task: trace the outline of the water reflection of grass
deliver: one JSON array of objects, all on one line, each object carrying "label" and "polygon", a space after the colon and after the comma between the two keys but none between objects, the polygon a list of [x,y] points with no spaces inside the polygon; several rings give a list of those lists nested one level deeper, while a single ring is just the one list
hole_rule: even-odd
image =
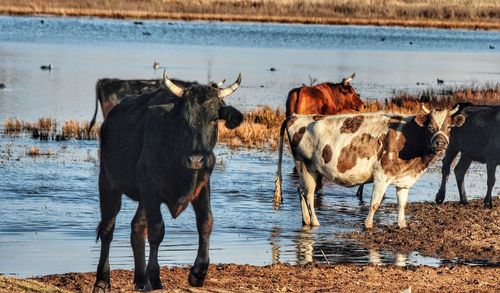
[{"label": "water reflection of grass", "polygon": [[299,23],[383,25],[418,26],[422,27],[473,28],[500,28],[498,20],[500,16],[498,1],[494,0],[479,0],[472,2],[468,0],[460,0],[442,1],[434,0],[412,1],[390,0],[361,0],[355,1],[333,0],[311,0],[307,1],[289,0],[282,1],[274,0],[254,0],[250,1],[218,0],[185,1],[173,0],[155,0],[145,1],[123,0],[95,1],[88,0],[76,1],[55,0],[51,1],[4,0],[0,9],[3,13],[18,14],[46,14],[80,16],[95,16],[113,18],[163,18],[189,20],[196,19],[234,21],[288,22]]}]

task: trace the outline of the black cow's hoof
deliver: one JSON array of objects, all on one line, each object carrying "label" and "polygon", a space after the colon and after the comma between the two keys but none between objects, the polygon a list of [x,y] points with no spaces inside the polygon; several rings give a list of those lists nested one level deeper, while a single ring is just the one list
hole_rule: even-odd
[{"label": "black cow's hoof", "polygon": [[93,288],[92,293],[102,293],[110,291],[111,287],[109,283],[107,283],[104,281],[99,281],[95,283]]},{"label": "black cow's hoof", "polygon": [[466,200],[460,200],[460,204],[464,205],[468,205],[470,203]]},{"label": "black cow's hoof", "polygon": [[138,288],[138,290],[140,290],[142,289],[143,292],[148,292],[150,291],[163,289],[163,284],[162,286],[161,282],[151,282],[153,283],[147,282],[143,287],[143,288]]},{"label": "black cow's hoof", "polygon": [[444,201],[445,197],[444,193],[438,192],[436,195],[435,200],[436,204],[442,204]]},{"label": "black cow's hoof", "polygon": [[139,291],[143,291],[145,286],[145,284],[143,283],[138,283],[134,285],[134,290]]},{"label": "black cow's hoof", "polygon": [[207,272],[208,265],[201,265],[199,266],[193,266],[188,277],[188,281],[191,286],[196,287],[202,287],[204,284],[205,279]]},{"label": "black cow's hoof", "polygon": [[493,207],[493,205],[491,201],[484,201],[484,207],[487,208],[492,209]]}]

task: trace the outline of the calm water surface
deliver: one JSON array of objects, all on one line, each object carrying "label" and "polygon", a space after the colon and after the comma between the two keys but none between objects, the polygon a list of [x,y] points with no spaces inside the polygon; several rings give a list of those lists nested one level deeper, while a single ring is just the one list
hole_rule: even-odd
[{"label": "calm water surface", "polygon": [[[272,24],[145,21],[142,27],[128,21],[79,18],[0,17],[0,81],[7,85],[0,93],[0,120],[10,117],[33,120],[46,115],[58,119],[89,119],[93,111],[96,79],[104,77],[137,78],[159,78],[162,72],[151,69],[154,61],[167,65],[171,76],[203,82],[228,78],[230,82],[241,71],[244,76],[242,87],[227,102],[243,110],[260,105],[282,107],[289,89],[309,82],[309,76],[320,81],[337,80],[355,71],[358,75],[353,83],[363,98],[386,98],[393,89],[416,91],[435,85],[436,78],[444,79],[446,84],[459,85],[500,81],[500,55],[497,50],[489,50],[489,44],[500,49],[500,32],[341,26],[313,26]],[[216,263],[232,262],[264,265],[280,261],[294,263],[325,262],[324,252],[330,263],[382,263],[439,265],[443,261],[416,253],[402,255],[387,251],[370,251],[351,241],[340,239],[335,233],[360,230],[370,201],[357,201],[354,189],[326,184],[326,195],[316,207],[322,227],[313,230],[302,228],[295,179],[285,175],[284,189],[285,205],[278,214],[271,211],[277,153],[265,151],[233,151],[219,145],[216,150],[218,159],[212,179],[212,201],[215,223],[211,245],[211,262]],[[0,226],[0,273],[28,276],[73,271],[93,271],[98,261],[99,244],[95,242],[95,229],[99,221],[97,182],[98,169],[97,142],[38,142],[25,137],[15,138],[0,136],[0,204],[2,208]],[[166,235],[161,247],[160,260],[161,265],[190,265],[194,260],[198,243],[194,215],[190,208],[174,221],[164,208]],[[125,199],[119,216],[111,251],[111,268],[131,268],[133,263],[129,244],[130,222],[138,204]],[[432,200],[438,187],[439,163],[420,179],[410,193],[410,201]],[[486,190],[484,165],[472,165],[466,181],[470,197],[483,197]],[[56,156],[31,158],[24,155],[30,146],[53,150]],[[387,214],[379,213],[375,223],[393,224],[397,221],[395,211],[389,210]],[[458,200],[454,179],[450,180],[448,200]],[[293,164],[288,153],[285,157],[283,169],[288,176]],[[395,190],[390,188],[384,202],[395,202]],[[51,72],[41,71],[39,65],[51,63],[56,67]],[[369,194],[371,187],[367,186],[364,194]],[[275,72],[268,71],[270,67],[278,68]]]}]

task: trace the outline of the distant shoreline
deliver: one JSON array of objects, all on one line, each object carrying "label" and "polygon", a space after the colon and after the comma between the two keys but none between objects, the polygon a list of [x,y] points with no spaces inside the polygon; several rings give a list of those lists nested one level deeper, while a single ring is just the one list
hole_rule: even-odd
[{"label": "distant shoreline", "polygon": [[[446,19],[432,18],[433,17],[423,18],[420,13],[424,12],[414,12],[414,19],[410,15],[405,18],[399,17],[400,11],[389,17],[384,17],[376,12],[370,15],[364,15],[362,11],[351,17],[337,13],[327,13],[319,8],[316,14],[313,6],[306,11],[295,11],[299,8],[289,7],[278,7],[276,13],[269,12],[273,7],[263,7],[253,14],[252,7],[237,7],[229,6],[228,2],[217,2],[220,8],[205,9],[189,6],[185,7],[178,3],[176,7],[167,6],[164,10],[165,5],[158,7],[158,0],[154,0],[146,6],[135,9],[129,1],[117,2],[116,7],[96,6],[87,0],[83,0],[78,6],[66,4],[61,0],[46,4],[32,4],[28,1],[22,0],[17,1],[7,0],[5,4],[0,7],[0,14],[7,15],[38,16],[49,15],[53,16],[92,17],[119,19],[155,19],[192,21],[196,20],[230,22],[292,23],[303,24],[352,25],[392,26],[458,29],[500,30],[500,18],[486,18],[468,17]],[[214,0],[203,0],[209,4]],[[483,14],[491,13],[487,11]],[[175,9],[175,11],[166,11]]]}]

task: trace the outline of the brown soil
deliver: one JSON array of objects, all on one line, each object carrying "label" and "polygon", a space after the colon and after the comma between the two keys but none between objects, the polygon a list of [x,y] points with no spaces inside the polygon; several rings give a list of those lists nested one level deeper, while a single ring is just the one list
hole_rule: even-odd
[{"label": "brown soil", "polygon": [[[441,205],[437,205],[433,203],[411,203],[406,210],[408,228],[400,229],[395,226],[379,226],[370,231],[354,232],[342,236],[359,240],[366,247],[405,253],[417,251],[430,256],[437,256],[450,260],[457,258],[469,261],[483,260],[498,266],[500,262],[500,199],[496,196],[493,201],[494,209],[484,208],[482,200],[473,200],[467,205],[462,205],[457,202],[447,202]],[[388,205],[389,209],[396,210],[396,205]]]},{"label": "brown soil", "polygon": [[48,0],[44,1],[20,0],[3,0],[0,9],[0,13],[24,15],[47,14],[63,16],[92,16],[112,18],[145,18],[224,21],[247,21],[297,23],[332,24],[376,25],[454,28],[483,29],[500,29],[500,8],[496,0],[477,0],[473,2],[466,0],[439,1],[435,0],[410,1],[390,0],[352,1],[337,0],[323,1],[269,0],[253,0],[249,1],[227,0],[201,0],[197,1],[159,0],[140,1],[132,0]]},{"label": "brown soil", "polygon": [[[199,289],[189,287],[186,279],[190,268],[161,268],[161,278],[165,289],[157,292],[399,292],[410,287],[412,292],[492,292],[500,290],[498,279],[500,268],[469,267],[463,266],[433,268],[427,267],[415,267],[403,268],[392,266],[380,266],[370,265],[366,266],[346,265],[327,266],[317,265],[294,266],[283,264],[262,267],[246,265],[226,264],[222,265],[211,265],[204,288]],[[77,292],[90,292],[94,279],[94,273],[70,273],[62,275],[54,275],[37,278],[40,282]],[[112,275],[112,292],[130,292],[132,288],[133,271],[121,270],[113,270]]]}]

